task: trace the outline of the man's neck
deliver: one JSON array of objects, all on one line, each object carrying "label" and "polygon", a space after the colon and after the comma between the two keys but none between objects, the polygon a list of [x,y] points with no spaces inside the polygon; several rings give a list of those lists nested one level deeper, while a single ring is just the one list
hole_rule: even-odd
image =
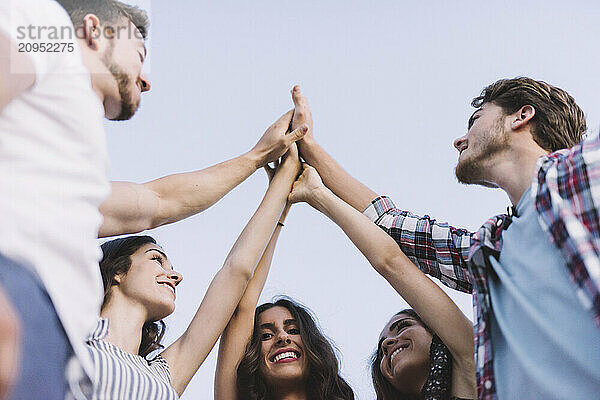
[{"label": "man's neck", "polygon": [[87,45],[84,39],[79,39],[78,43],[81,50],[83,64],[89,72],[90,74],[91,85],[93,90],[104,105],[104,94],[103,81],[99,78],[103,73],[108,74],[106,67],[101,61],[99,57],[93,54],[92,51],[87,48]]},{"label": "man's neck", "polygon": [[493,170],[491,181],[506,192],[512,204],[517,205],[525,191],[529,188],[536,170],[537,160],[548,153],[538,146],[517,146],[508,151],[496,161]]}]

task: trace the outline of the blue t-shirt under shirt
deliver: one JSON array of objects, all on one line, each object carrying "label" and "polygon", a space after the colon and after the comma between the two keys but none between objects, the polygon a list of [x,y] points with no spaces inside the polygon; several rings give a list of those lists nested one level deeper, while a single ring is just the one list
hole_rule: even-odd
[{"label": "blue t-shirt under shirt", "polygon": [[592,310],[585,310],[576,296],[575,286],[570,280],[566,264],[560,252],[549,239],[539,222],[529,188],[523,195],[517,207],[513,222],[503,234],[503,246],[499,261],[490,256],[493,268],[490,272],[489,284],[491,304],[493,311],[491,333],[494,355],[494,366],[498,399],[600,399],[600,329],[594,324]]}]

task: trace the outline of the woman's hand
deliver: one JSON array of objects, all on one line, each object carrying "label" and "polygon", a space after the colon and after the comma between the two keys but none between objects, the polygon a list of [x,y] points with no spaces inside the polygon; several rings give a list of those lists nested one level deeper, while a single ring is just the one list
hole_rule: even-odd
[{"label": "woman's hand", "polygon": [[323,183],[316,169],[307,164],[303,164],[303,172],[293,185],[288,201],[291,203],[305,202],[316,208],[316,201],[317,195],[327,189]]},{"label": "woman's hand", "polygon": [[270,183],[271,183],[276,174],[281,170],[287,175],[292,176],[294,180],[299,175],[301,168],[301,163],[299,157],[297,145],[294,142],[290,147],[287,153],[280,159],[273,162],[274,166],[272,167],[267,164],[264,168],[266,172]]}]

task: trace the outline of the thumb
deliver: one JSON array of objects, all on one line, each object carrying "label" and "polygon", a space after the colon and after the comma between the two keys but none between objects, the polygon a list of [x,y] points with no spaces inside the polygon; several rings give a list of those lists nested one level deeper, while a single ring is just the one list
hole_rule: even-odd
[{"label": "thumb", "polygon": [[292,191],[288,197],[288,202],[291,204],[295,204],[301,201],[299,197],[293,189]]},{"label": "thumb", "polygon": [[301,201],[299,198],[298,193],[298,187],[299,185],[297,180],[293,185],[290,193],[288,196],[288,202],[292,204],[297,203]]},{"label": "thumb", "polygon": [[308,131],[308,125],[304,124],[301,125],[301,126],[297,128],[293,131],[286,135],[290,143],[296,142],[297,141],[303,138]]}]

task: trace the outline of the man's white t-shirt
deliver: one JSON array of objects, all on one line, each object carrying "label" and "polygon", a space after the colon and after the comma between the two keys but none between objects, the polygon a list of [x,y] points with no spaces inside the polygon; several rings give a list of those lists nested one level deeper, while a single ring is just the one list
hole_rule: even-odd
[{"label": "man's white t-shirt", "polygon": [[[110,188],[106,177],[107,157],[103,120],[104,110],[99,98],[92,89],[90,75],[83,63],[81,53],[72,24],[66,11],[54,0],[0,0],[0,29],[11,37],[14,43],[71,43],[61,52],[35,51],[29,46],[23,48],[35,66],[36,80],[34,86],[6,106],[0,113],[0,253],[34,272],[44,285],[53,303],[78,359],[88,374],[92,372],[91,359],[83,341],[97,322],[103,293],[98,263],[101,254],[96,238],[102,218],[97,208],[109,193]],[[41,29],[42,37],[37,37],[40,30],[34,30],[31,37],[24,27],[47,27],[69,27],[73,35],[56,39],[45,35],[52,35],[52,29]]]}]

